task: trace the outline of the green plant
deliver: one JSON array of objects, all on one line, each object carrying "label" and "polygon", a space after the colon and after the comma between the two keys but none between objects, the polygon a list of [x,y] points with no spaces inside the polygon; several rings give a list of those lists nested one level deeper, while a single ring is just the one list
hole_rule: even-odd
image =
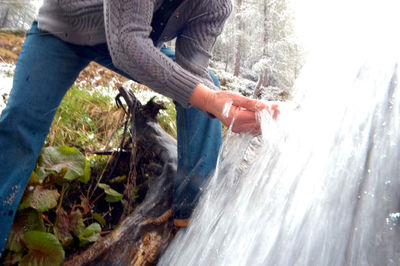
[{"label": "green plant", "polygon": [[59,147],[47,147],[43,149],[18,209],[6,247],[7,253],[2,262],[6,265],[18,264],[23,265],[60,265],[64,259],[66,250],[72,250],[86,245],[99,239],[102,228],[106,223],[104,216],[93,211],[93,204],[101,198],[114,202],[121,200],[122,194],[110,188],[108,184],[99,185],[105,192],[99,189],[97,194],[92,193],[96,188],[97,181],[91,177],[90,164],[80,151],[75,148],[64,146]]},{"label": "green plant", "polygon": [[52,234],[44,232],[38,231],[29,231],[24,234],[24,242],[28,248],[28,252],[21,260],[19,264],[20,266],[29,265],[60,265],[63,261],[65,257],[65,253],[60,243],[56,237]]}]

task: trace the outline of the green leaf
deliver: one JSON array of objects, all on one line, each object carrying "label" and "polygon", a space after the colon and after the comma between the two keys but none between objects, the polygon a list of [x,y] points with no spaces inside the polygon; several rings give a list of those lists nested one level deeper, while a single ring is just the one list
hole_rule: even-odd
[{"label": "green leaf", "polygon": [[120,201],[123,197],[123,194],[120,193],[111,188],[108,184],[100,183],[98,185],[99,188],[103,189],[106,195],[105,200],[108,202],[116,202]]},{"label": "green leaf", "polygon": [[126,179],[126,175],[122,175],[124,176],[119,176],[114,178],[109,181],[110,184],[117,183],[119,183],[125,180]]},{"label": "green leaf", "polygon": [[53,229],[54,229],[54,233],[61,242],[65,248],[66,247],[68,246],[72,243],[73,239],[73,238],[69,231],[70,221],[69,215],[67,213],[63,208],[60,208],[59,210],[58,208],[56,220]]},{"label": "green leaf", "polygon": [[78,177],[78,180],[83,183],[86,184],[90,180],[91,174],[90,162],[85,158],[85,163],[84,172],[83,170],[84,174],[82,176]]},{"label": "green leaf", "polygon": [[82,231],[83,232],[79,235],[80,245],[81,246],[83,246],[91,242],[95,242],[96,241],[100,238],[101,226],[97,223],[92,223]]},{"label": "green leaf", "polygon": [[70,222],[69,226],[69,230],[72,232],[77,236],[79,236],[85,228],[85,226],[83,222],[82,214],[81,214],[80,210],[76,210],[70,213],[69,217]]},{"label": "green leaf", "polygon": [[39,168],[39,165],[37,170],[35,170],[37,179],[39,180],[39,183],[43,183],[46,177],[57,174],[57,172],[56,171],[52,171],[49,169],[44,168],[46,167],[40,166]]},{"label": "green leaf", "polygon": [[36,186],[33,191],[28,192],[24,197],[20,205],[20,208],[23,209],[29,207],[31,207],[39,211],[39,212],[43,212],[53,208],[57,206],[57,201],[60,195],[57,190],[51,190],[45,189],[41,186]]},{"label": "green leaf", "polygon": [[24,239],[25,243],[29,250],[27,255],[21,260],[20,264],[21,266],[28,265],[60,265],[64,261],[65,255],[64,251],[62,246],[55,235],[49,233],[36,231],[29,231],[24,234]]},{"label": "green leaf", "polygon": [[94,212],[93,214],[92,212],[92,218],[99,222],[102,227],[103,225],[103,228],[106,224],[106,222],[103,216],[102,216],[98,213]]},{"label": "green leaf", "polygon": [[6,248],[9,250],[16,252],[20,252],[24,249],[22,243],[21,243],[24,233],[31,230],[40,231],[45,231],[45,226],[40,214],[36,211],[30,208],[29,209],[19,210],[16,214],[10,234],[8,240]]},{"label": "green leaf", "polygon": [[[84,156],[80,151],[75,148],[64,146],[59,147],[48,147],[44,148],[39,158],[38,164],[38,168],[36,172],[38,178],[42,180],[46,177],[50,175],[55,173],[59,174],[65,171],[63,178],[70,181],[78,178],[84,180],[89,179],[87,178],[88,172],[87,167],[86,160]],[[90,178],[90,172],[89,175]]]}]

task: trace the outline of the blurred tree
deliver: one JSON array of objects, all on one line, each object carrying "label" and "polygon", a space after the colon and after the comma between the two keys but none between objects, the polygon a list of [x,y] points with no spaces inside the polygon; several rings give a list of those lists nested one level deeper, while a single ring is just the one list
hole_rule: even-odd
[{"label": "blurred tree", "polygon": [[230,17],[227,21],[224,31],[218,40],[214,50],[214,58],[225,63],[225,68],[236,76],[238,75],[256,81],[257,79],[264,87],[273,86],[284,88],[291,88],[301,66],[301,50],[297,42],[294,32],[294,16],[289,5],[289,0],[234,0],[235,7]]}]

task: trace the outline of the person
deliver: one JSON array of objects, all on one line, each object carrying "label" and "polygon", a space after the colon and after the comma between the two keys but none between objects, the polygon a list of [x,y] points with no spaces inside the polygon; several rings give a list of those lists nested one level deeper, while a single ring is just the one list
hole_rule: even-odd
[{"label": "person", "polygon": [[[62,99],[81,71],[92,61],[145,85],[175,101],[177,113],[178,167],[174,184],[173,217],[176,225],[186,225],[196,203],[201,186],[215,168],[218,153],[221,143],[221,122],[229,126],[234,118],[233,132],[250,132],[256,134],[261,130],[256,117],[256,110],[269,107],[263,103],[231,92],[220,91],[217,78],[207,70],[213,47],[232,8],[230,0],[98,0],[45,0],[36,19],[27,35],[15,71],[13,86],[7,105],[0,118],[0,252],[3,251],[18,205],[47,135],[53,118]],[[162,44],[176,38],[175,52],[167,48]],[[227,103],[233,104],[227,114],[223,110]],[[279,109],[275,106],[270,110],[276,113]]]}]

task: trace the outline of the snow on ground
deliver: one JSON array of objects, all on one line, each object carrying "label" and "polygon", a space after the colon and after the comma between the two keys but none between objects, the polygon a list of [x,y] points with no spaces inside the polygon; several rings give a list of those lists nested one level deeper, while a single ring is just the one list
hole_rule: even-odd
[{"label": "snow on ground", "polygon": [[[166,102],[170,100],[166,97],[150,89],[144,89],[142,90],[135,90],[135,95],[142,104],[146,104],[148,101],[154,97],[156,97],[156,99],[157,101]],[[128,88],[134,89],[135,88],[138,86],[136,82],[130,80],[123,83],[123,87]]]},{"label": "snow on ground", "polygon": [[[235,77],[232,73],[224,71],[223,63],[219,62],[213,62],[210,68],[216,75],[219,79],[221,83],[223,89],[238,92],[249,97],[253,97],[254,91],[256,87],[257,83],[255,74],[250,72],[246,74],[247,78],[239,77]],[[275,101],[286,100],[287,96],[291,95],[291,88],[281,88],[272,86],[264,87],[262,86],[260,89],[260,95],[258,95],[258,98],[268,101]],[[242,70],[245,72],[248,70]]]},{"label": "snow on ground", "polygon": [[4,63],[0,63],[0,114],[5,107],[9,96],[10,91],[12,87],[13,79],[13,74],[15,66],[11,64]]}]

